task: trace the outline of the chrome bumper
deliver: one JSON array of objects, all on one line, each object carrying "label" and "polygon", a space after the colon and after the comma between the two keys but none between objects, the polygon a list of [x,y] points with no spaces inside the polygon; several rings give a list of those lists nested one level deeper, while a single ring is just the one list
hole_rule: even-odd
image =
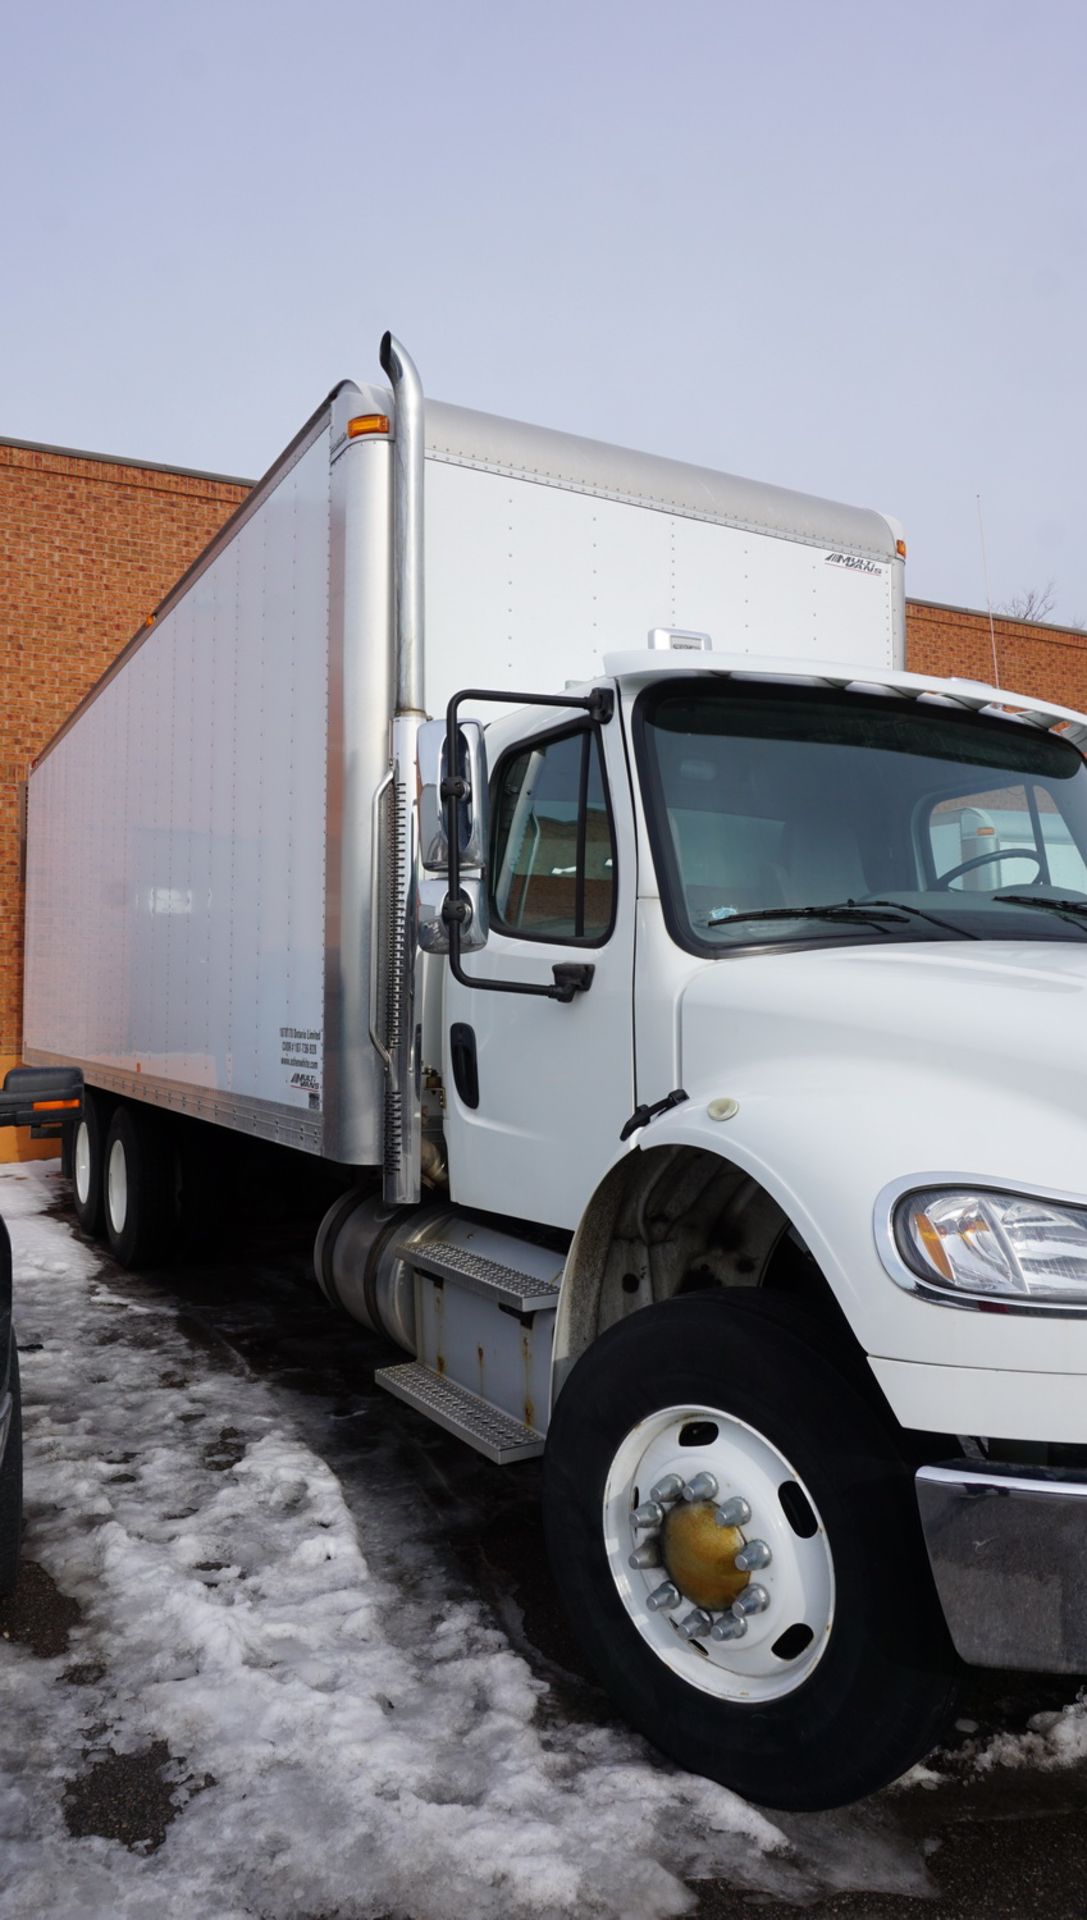
[{"label": "chrome bumper", "polygon": [[920,1517],[939,1596],[954,1645],[963,1659],[972,1665],[1049,1672],[1087,1673],[1087,1471],[960,1462],[922,1467],[915,1476]]}]

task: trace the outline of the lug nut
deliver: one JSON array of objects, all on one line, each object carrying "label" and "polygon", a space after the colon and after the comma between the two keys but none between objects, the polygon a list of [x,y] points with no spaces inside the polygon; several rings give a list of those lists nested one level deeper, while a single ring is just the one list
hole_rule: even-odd
[{"label": "lug nut", "polygon": [[741,1496],[732,1496],[718,1507],[715,1514],[716,1525],[720,1527],[742,1527],[751,1520],[751,1509],[748,1502]]},{"label": "lug nut", "polygon": [[741,1639],[747,1634],[747,1620],[732,1613],[726,1613],[716,1620],[711,1630],[711,1639],[718,1643],[729,1642]]},{"label": "lug nut", "polygon": [[703,1471],[696,1474],[683,1489],[683,1497],[687,1502],[711,1501],[716,1499],[718,1492],[718,1482],[711,1473]]},{"label": "lug nut", "polygon": [[737,1598],[732,1607],[733,1616],[739,1618],[763,1612],[770,1606],[770,1594],[766,1588],[757,1584],[750,1584]]},{"label": "lug nut", "polygon": [[658,1545],[655,1541],[648,1541],[637,1547],[629,1556],[628,1564],[632,1569],[640,1571],[655,1568],[661,1564],[660,1551]]},{"label": "lug nut", "polygon": [[680,1604],[682,1596],[677,1586],[671,1582],[667,1582],[656,1588],[648,1597],[646,1603],[650,1611],[670,1611]]},{"label": "lug nut", "polygon": [[684,1491],[684,1483],[682,1477],[676,1473],[670,1473],[657,1482],[650,1490],[650,1498],[652,1502],[663,1503],[669,1503],[678,1499]]},{"label": "lug nut", "polygon": [[703,1636],[711,1630],[713,1623],[711,1615],[701,1608],[695,1608],[678,1625],[678,1632],[684,1639],[690,1641]]},{"label": "lug nut", "polygon": [[770,1565],[773,1557],[769,1545],[763,1540],[757,1539],[748,1542],[735,1556],[734,1564],[737,1570],[744,1572],[752,1572],[760,1570]]},{"label": "lug nut", "polygon": [[659,1528],[663,1522],[664,1516],[664,1509],[658,1500],[651,1500],[634,1509],[631,1516],[631,1523],[634,1528]]}]

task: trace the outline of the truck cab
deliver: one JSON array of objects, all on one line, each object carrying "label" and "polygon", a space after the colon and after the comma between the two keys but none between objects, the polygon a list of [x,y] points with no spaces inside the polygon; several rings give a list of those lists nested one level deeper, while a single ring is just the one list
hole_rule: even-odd
[{"label": "truck cab", "polygon": [[[870,1650],[861,1693],[879,1684],[900,1771],[904,1716],[928,1743],[953,1690],[954,1650],[974,1663],[1079,1670],[1087,1659],[1087,1630],[1067,1598],[1083,1578],[1087,1484],[1087,1204],[1081,1070],[1074,1047],[1087,987],[1087,721],[984,686],[716,656],[710,644],[692,660],[658,649],[606,658],[607,678],[490,723],[477,750],[475,805],[446,778],[449,845],[480,849],[453,877],[474,890],[467,923],[438,908],[441,877],[425,893],[424,1056],[441,1064],[443,1162],[452,1212],[413,1226],[395,1249],[413,1275],[417,1359],[378,1378],[435,1416],[436,1389],[454,1431],[504,1458],[495,1419],[507,1418],[512,1459],[544,1445],[551,1554],[581,1597],[571,1610],[591,1657],[631,1716],[660,1740],[662,1687],[676,1753],[777,1804],[817,1804],[873,1777],[888,1749],[838,1698],[816,1773],[803,1729],[837,1669],[836,1634]],[[420,781],[438,791],[453,757],[443,727],[421,741]],[[485,1263],[501,1274],[518,1337],[479,1306]],[[788,1722],[789,1764],[777,1736],[762,1768],[749,1747],[750,1727]],[[552,1280],[554,1295],[508,1292],[520,1266]],[[498,1194],[529,1230],[491,1239]],[[553,1365],[549,1418],[540,1406],[541,1347]],[[708,1759],[707,1714],[734,1730]],[[868,1531],[858,1573],[841,1526]],[[570,967],[583,970],[577,992],[555,991]]]}]

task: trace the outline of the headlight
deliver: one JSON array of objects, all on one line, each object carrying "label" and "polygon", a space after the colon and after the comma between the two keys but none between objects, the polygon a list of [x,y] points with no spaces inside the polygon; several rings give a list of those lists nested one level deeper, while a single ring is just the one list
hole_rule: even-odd
[{"label": "headlight", "polygon": [[1087,1303],[1087,1211],[1009,1192],[926,1190],[906,1194],[894,1209],[895,1231],[900,1253],[914,1272],[932,1284],[972,1294],[1054,1302]]}]

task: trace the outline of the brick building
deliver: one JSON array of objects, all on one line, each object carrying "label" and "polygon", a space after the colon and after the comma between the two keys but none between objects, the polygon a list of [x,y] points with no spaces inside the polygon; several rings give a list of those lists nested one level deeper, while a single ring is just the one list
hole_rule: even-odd
[{"label": "brick building", "polygon": [[[21,1046],[22,946],[22,829],[27,769],[70,711],[249,490],[247,482],[0,439],[0,821],[0,1074],[18,1060]],[[39,1150],[6,1129],[0,1136],[0,1159]]]},{"label": "brick building", "polygon": [[1087,712],[1087,632],[1049,624],[1027,623],[996,615],[991,624],[986,613],[923,601],[907,601],[907,663],[911,670],[975,679]]},{"label": "brick building", "polygon": [[[0,439],[0,664],[4,697],[0,709],[0,1010],[0,1074],[18,1060],[21,1046],[23,801],[27,767],[128,639],[247,493],[249,483],[233,478]],[[1048,625],[1029,625],[997,616],[992,628],[985,613],[912,600],[907,605],[908,666],[917,670],[989,681],[1087,710],[1087,634]],[[33,1152],[32,1144],[0,1131],[0,1158]]]}]

